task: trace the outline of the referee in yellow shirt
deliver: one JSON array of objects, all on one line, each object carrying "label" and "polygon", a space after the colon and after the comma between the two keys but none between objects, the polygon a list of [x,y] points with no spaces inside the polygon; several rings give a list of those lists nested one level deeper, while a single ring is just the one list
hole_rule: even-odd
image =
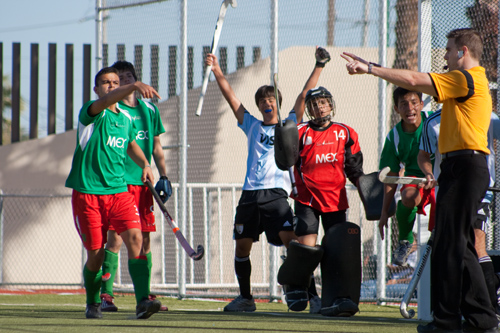
[{"label": "referee in yellow shirt", "polygon": [[[436,201],[435,239],[431,256],[431,282],[433,321],[426,325],[418,325],[417,332],[467,331],[496,331],[498,321],[488,295],[487,286],[474,249],[474,233],[472,223],[475,219],[478,207],[489,185],[489,174],[485,156],[490,153],[487,147],[487,135],[492,109],[492,102],[484,67],[480,67],[480,60],[483,50],[483,45],[480,35],[473,29],[466,28],[454,30],[447,34],[448,39],[445,56],[449,72],[443,74],[429,73],[387,68],[366,61],[351,53],[343,53],[341,56],[348,61],[346,66],[349,74],[371,74],[401,87],[434,96],[439,103],[443,103],[440,135],[438,145],[443,158],[439,180],[439,189]],[[437,185],[432,174],[427,174],[426,189]],[[462,326],[462,315],[466,320]]]}]

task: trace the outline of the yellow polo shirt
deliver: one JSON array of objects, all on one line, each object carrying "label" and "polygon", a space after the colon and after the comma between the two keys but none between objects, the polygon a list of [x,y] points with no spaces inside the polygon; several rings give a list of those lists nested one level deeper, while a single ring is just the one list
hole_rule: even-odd
[{"label": "yellow polo shirt", "polygon": [[438,143],[438,147],[441,154],[453,151],[467,149],[477,150],[489,154],[490,152],[487,146],[487,134],[489,126],[492,109],[492,101],[489,89],[488,81],[483,67],[478,66],[467,70],[454,70],[443,74],[429,73],[430,76],[438,95],[437,102],[443,104],[441,119],[440,132]]}]

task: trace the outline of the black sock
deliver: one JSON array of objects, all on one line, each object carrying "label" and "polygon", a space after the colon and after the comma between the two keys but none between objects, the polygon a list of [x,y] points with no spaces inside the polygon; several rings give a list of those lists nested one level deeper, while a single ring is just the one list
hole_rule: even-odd
[{"label": "black sock", "polygon": [[244,298],[248,299],[252,299],[250,283],[251,269],[251,263],[249,257],[242,257],[244,258],[235,257],[235,271],[238,281],[240,289],[240,293]]},{"label": "black sock", "polygon": [[496,276],[494,272],[494,267],[492,262],[489,256],[486,256],[479,259],[480,265],[482,269],[485,279],[488,290],[488,293],[491,301],[495,309],[497,305],[497,290],[496,286],[498,281]]},{"label": "black sock", "polygon": [[313,272],[311,276],[311,281],[309,287],[308,286],[308,291],[309,299],[310,299],[315,296],[319,296],[318,295],[315,283],[314,274]]}]

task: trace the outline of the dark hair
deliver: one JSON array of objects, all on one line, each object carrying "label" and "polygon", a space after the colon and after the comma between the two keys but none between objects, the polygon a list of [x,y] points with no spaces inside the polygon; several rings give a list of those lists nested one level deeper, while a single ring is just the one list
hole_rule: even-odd
[{"label": "dark hair", "polygon": [[[275,97],[275,91],[274,86],[266,85],[259,87],[255,94],[255,101],[258,107],[259,103],[259,100],[263,98],[271,97]],[[278,88],[278,96],[279,100],[278,101],[280,107],[282,103],[282,96],[280,91]]]},{"label": "dark hair", "polygon": [[137,76],[133,64],[127,61],[121,60],[117,61],[110,67],[116,68],[119,72],[129,71],[133,76],[136,82],[137,80]]},{"label": "dark hair", "polygon": [[480,35],[476,30],[469,28],[460,28],[462,29],[457,29],[450,31],[446,37],[449,39],[453,38],[456,46],[459,48],[466,46],[471,54],[472,58],[477,59],[475,60],[480,60],[483,52],[483,43],[482,39]]},{"label": "dark hair", "polygon": [[118,76],[118,71],[116,68],[112,67],[104,67],[96,74],[95,78],[94,83],[96,87],[99,85],[99,81],[100,77],[106,74],[113,73],[117,74]]},{"label": "dark hair", "polygon": [[417,95],[419,99],[419,101],[422,101],[422,92],[414,91],[409,90],[401,87],[397,87],[393,92],[393,101],[394,105],[398,106],[399,99],[410,93],[413,93]]}]

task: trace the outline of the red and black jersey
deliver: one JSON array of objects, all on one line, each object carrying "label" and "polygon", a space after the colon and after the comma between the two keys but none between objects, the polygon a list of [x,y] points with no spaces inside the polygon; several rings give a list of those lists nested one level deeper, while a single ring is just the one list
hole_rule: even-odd
[{"label": "red and black jersey", "polygon": [[358,140],[358,135],[353,129],[346,125],[332,122],[329,126],[322,128],[309,123],[298,124],[300,143],[299,159],[295,167],[295,175],[298,194],[294,199],[304,204],[312,207],[324,213],[348,209],[348,204],[345,185],[348,177],[354,184],[358,177],[363,174],[362,167],[363,159]]}]

